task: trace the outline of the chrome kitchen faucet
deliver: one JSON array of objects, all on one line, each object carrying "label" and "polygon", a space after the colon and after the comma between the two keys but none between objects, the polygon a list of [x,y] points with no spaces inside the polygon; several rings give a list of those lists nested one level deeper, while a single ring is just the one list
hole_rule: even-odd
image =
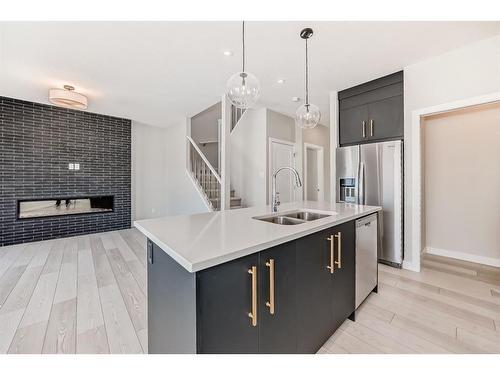
[{"label": "chrome kitchen faucet", "polygon": [[294,175],[295,179],[295,184],[297,188],[301,187],[302,185],[300,177],[298,173],[295,169],[291,167],[286,166],[280,168],[273,174],[272,187],[272,210],[273,212],[277,212],[278,207],[280,204],[278,193],[276,191],[276,178],[278,173],[283,170],[286,169],[290,170]]}]

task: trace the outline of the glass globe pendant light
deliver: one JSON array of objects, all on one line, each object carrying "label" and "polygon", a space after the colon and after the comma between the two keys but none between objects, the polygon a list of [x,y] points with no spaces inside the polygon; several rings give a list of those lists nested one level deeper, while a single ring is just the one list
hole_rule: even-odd
[{"label": "glass globe pendant light", "polygon": [[305,104],[299,107],[296,112],[295,117],[295,122],[298,127],[305,129],[310,129],[315,127],[319,122],[321,117],[321,113],[319,109],[316,105],[309,103],[308,72],[308,40],[313,34],[313,30],[310,28],[304,28],[300,33],[300,37],[305,40]]},{"label": "glass globe pendant light", "polygon": [[258,79],[251,73],[245,70],[245,23],[243,20],[242,27],[242,71],[231,76],[227,82],[226,87],[226,95],[230,102],[236,107],[242,109],[247,109],[253,106],[257,101],[261,93]]}]

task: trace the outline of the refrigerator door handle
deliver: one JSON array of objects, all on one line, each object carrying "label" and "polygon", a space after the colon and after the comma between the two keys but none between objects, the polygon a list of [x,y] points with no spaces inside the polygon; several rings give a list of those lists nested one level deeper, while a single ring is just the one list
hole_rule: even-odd
[{"label": "refrigerator door handle", "polygon": [[358,190],[358,204],[364,205],[365,203],[365,178],[364,163],[360,162],[359,165],[358,179],[359,183]]}]

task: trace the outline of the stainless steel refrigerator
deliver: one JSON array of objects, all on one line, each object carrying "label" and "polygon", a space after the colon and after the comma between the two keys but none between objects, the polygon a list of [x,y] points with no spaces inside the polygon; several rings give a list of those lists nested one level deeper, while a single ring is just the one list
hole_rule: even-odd
[{"label": "stainless steel refrigerator", "polygon": [[337,202],[342,202],[380,206],[384,209],[379,213],[378,226],[379,233],[378,256],[379,261],[397,267],[401,267],[403,258],[403,141],[391,141],[336,148],[336,180]]}]

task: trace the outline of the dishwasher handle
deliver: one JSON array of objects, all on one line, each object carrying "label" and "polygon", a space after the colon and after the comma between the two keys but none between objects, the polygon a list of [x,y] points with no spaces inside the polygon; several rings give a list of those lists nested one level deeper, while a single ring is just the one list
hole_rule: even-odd
[{"label": "dishwasher handle", "polygon": [[358,228],[364,226],[371,226],[372,224],[373,223],[377,221],[377,213],[375,213],[369,216],[356,220],[356,227]]}]

